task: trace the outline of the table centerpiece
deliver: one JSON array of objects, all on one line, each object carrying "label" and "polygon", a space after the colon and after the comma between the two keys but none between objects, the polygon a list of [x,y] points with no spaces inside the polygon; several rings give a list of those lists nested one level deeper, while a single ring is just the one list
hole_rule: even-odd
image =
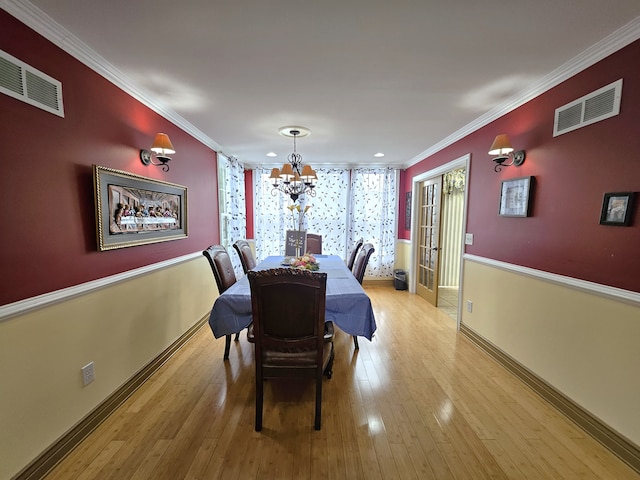
[{"label": "table centerpiece", "polygon": [[290,263],[291,267],[300,269],[304,269],[312,271],[316,271],[319,270],[319,264],[313,254],[307,253],[301,256],[291,258]]}]

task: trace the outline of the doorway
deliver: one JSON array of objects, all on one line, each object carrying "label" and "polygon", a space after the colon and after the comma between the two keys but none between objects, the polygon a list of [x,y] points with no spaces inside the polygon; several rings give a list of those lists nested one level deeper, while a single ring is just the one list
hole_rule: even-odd
[{"label": "doorway", "polygon": [[[416,293],[424,292],[425,282],[428,283],[430,271],[434,276],[434,282],[428,290],[431,297],[429,301],[456,320],[458,327],[460,323],[459,311],[461,303],[459,289],[462,279],[462,256],[464,252],[464,231],[466,223],[467,205],[467,186],[470,155],[466,155],[413,178],[412,183],[412,218],[411,245],[412,273],[409,279],[409,292]],[[425,202],[424,196],[432,194],[432,199],[437,199],[437,205],[432,201]],[[436,196],[433,186],[429,192],[429,185],[436,185],[440,187]],[[429,209],[429,205],[436,208]],[[428,238],[428,231],[432,236]]]},{"label": "doorway", "polygon": [[462,243],[464,224],[463,220],[464,212],[464,196],[466,181],[466,167],[460,167],[442,174],[442,190],[440,219],[440,261],[438,283],[438,297],[437,306],[454,319],[457,320],[458,314],[458,301],[459,295],[461,258],[463,253]]}]

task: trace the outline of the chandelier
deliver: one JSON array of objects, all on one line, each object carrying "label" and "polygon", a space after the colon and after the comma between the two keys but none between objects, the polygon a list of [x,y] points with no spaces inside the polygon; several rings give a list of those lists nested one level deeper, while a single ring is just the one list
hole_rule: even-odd
[{"label": "chandelier", "polygon": [[303,127],[283,127],[278,130],[281,135],[293,137],[293,153],[289,154],[287,158],[289,163],[284,164],[281,169],[273,168],[270,177],[272,184],[272,195],[275,196],[279,193],[283,193],[290,196],[293,202],[297,201],[298,197],[304,194],[315,197],[315,188],[317,180],[316,172],[308,165],[302,165],[302,156],[296,152],[296,138],[299,136],[306,136],[310,134],[310,130]]}]

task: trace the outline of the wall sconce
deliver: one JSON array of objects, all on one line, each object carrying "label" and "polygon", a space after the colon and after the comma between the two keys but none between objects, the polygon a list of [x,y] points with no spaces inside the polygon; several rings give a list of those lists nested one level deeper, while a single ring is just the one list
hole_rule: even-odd
[{"label": "wall sconce", "polygon": [[[501,134],[495,137],[488,153],[491,155],[497,155],[492,160],[497,163],[494,168],[495,172],[500,172],[502,167],[511,165],[518,166],[522,165],[525,159],[525,150],[514,151],[507,134]],[[512,159],[511,163],[504,163],[511,157]]]},{"label": "wall sconce", "polygon": [[[162,166],[163,171],[168,171],[169,167],[168,163],[171,159],[167,154],[174,154],[175,150],[167,134],[161,133],[157,133],[150,150],[140,150],[140,158],[142,163],[146,166],[150,164],[158,166]],[[160,163],[153,162],[154,153]]]}]

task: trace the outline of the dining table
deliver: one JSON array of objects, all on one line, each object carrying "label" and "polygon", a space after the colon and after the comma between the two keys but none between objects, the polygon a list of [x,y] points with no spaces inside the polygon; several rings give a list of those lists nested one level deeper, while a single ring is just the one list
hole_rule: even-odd
[{"label": "dining table", "polygon": [[[375,317],[370,299],[360,284],[345,264],[342,258],[336,255],[315,255],[319,268],[318,272],[327,273],[325,319],[332,322],[339,328],[346,333],[353,336],[362,336],[372,341],[376,328]],[[215,338],[237,333],[248,327],[252,321],[252,307],[250,286],[246,274],[217,298],[214,303],[209,319],[209,323]],[[277,268],[292,268],[286,258],[282,256],[270,256],[259,262],[253,270],[263,270]]]}]

